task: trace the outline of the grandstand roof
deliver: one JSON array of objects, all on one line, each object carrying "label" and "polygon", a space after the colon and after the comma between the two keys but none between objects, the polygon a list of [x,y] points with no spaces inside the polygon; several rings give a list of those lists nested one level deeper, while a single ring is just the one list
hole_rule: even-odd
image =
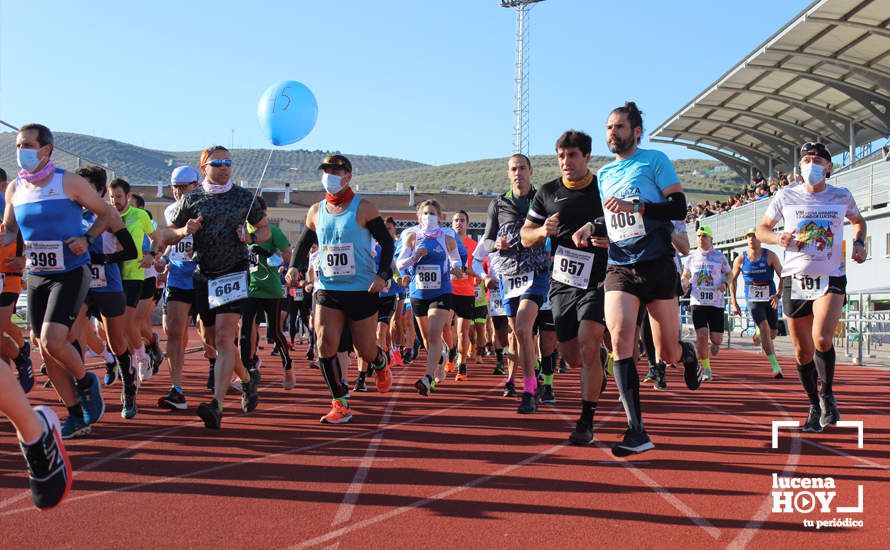
[{"label": "grandstand roof", "polygon": [[747,177],[750,166],[766,171],[771,165],[790,167],[796,164],[798,147],[805,142],[819,139],[828,145],[834,155],[845,154],[844,160],[852,159],[854,147],[890,135],[890,0],[817,0],[650,134],[651,141],[680,145],[711,155]]}]

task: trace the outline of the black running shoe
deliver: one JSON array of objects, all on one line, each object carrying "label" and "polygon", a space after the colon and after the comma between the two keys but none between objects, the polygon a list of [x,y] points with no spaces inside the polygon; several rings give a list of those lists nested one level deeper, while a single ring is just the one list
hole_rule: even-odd
[{"label": "black running shoe", "polygon": [[122,406],[121,415],[123,419],[132,419],[138,414],[138,408],[136,402],[137,387],[135,383],[128,384],[124,383],[123,386],[121,397]]},{"label": "black running shoe", "polygon": [[35,412],[45,427],[45,431],[38,441],[29,445],[20,442],[20,446],[27,463],[30,488],[34,505],[40,509],[47,509],[52,508],[59,504],[70,491],[72,480],[72,469],[62,441],[58,417],[49,407],[39,406],[34,408]]},{"label": "black running shoe", "polygon": [[222,412],[219,409],[215,398],[208,403],[202,403],[197,408],[197,414],[204,422],[206,428],[213,429],[220,429],[221,427]]},{"label": "black running shoe", "polygon": [[829,425],[835,425],[841,418],[833,394],[820,398],[821,415],[819,422],[823,428]]},{"label": "black running shoe", "polygon": [[507,381],[504,386],[503,397],[515,397],[517,394],[515,387],[515,384],[511,381]]},{"label": "black running shoe", "polygon": [[637,430],[627,429],[624,434],[623,440],[612,447],[612,454],[617,457],[623,457],[642,452],[654,448],[654,444],[652,443],[645,430]]},{"label": "black running shoe", "polygon": [[420,395],[425,396],[429,395],[431,391],[432,379],[429,375],[425,375],[415,382],[415,387]]},{"label": "black running shoe", "polygon": [[505,375],[506,373],[503,360],[498,360],[495,367],[494,368],[492,374],[495,375]]},{"label": "black running shoe", "polygon": [[569,436],[570,443],[577,445],[588,445],[592,442],[594,437],[592,425],[589,424],[581,420],[578,420],[574,431]]},{"label": "black running shoe", "polygon": [[163,397],[158,400],[158,407],[171,410],[183,410],[187,408],[186,400],[184,394],[176,389],[171,387],[168,393]]},{"label": "black running shoe", "polygon": [[569,373],[569,369],[565,362],[564,358],[560,358],[558,369],[558,373],[563,374]]},{"label": "black running shoe", "polygon": [[31,357],[27,356],[25,359],[17,358],[14,360],[18,375],[18,380],[22,389],[26,394],[30,392],[34,385],[35,381],[33,373]]},{"label": "black running shoe", "polygon": [[112,384],[116,381],[117,377],[117,367],[116,363],[112,362],[110,363],[105,363],[106,372],[103,379],[103,384],[107,386]]},{"label": "black running shoe", "polygon": [[537,412],[537,406],[534,394],[527,392],[523,392],[521,402],[517,409],[517,413],[522,414],[532,414]]},{"label": "black running shoe", "polygon": [[688,342],[681,342],[682,354],[682,361],[684,368],[684,379],[687,386],[690,390],[695,390],[700,387],[703,375],[703,372],[697,358],[694,345]]},{"label": "black running shoe", "polygon": [[255,368],[248,371],[251,377],[250,381],[241,383],[242,392],[241,405],[242,409],[246,414],[256,409],[259,399],[257,388],[259,380],[258,372]]},{"label": "black running shoe", "polygon": [[643,381],[646,382],[651,382],[655,381],[656,377],[656,371],[655,366],[649,366],[646,376],[645,376]]},{"label": "black running shoe", "polygon": [[366,392],[368,391],[366,386],[365,377],[359,377],[356,381],[353,391],[360,392]]},{"label": "black running shoe", "polygon": [[812,432],[817,433],[823,431],[823,427],[820,422],[820,418],[822,413],[822,410],[819,405],[810,405],[806,421],[805,422],[802,427],[802,432]]},{"label": "black running shoe", "polygon": [[549,404],[556,403],[556,399],[551,385],[547,384],[542,385],[543,390],[542,390],[540,399],[541,403]]},{"label": "black running shoe", "polygon": [[660,363],[656,365],[655,370],[654,389],[659,390],[663,390],[667,389],[666,376],[666,365],[660,362]]}]

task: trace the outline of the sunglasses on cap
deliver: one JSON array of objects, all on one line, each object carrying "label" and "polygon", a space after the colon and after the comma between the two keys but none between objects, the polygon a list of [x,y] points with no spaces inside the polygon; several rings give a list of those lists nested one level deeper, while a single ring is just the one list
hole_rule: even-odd
[{"label": "sunglasses on cap", "polygon": [[345,168],[348,166],[348,162],[344,158],[335,156],[329,156],[331,157],[326,157],[322,163],[322,165],[335,167],[341,167]]},{"label": "sunglasses on cap", "polygon": [[231,167],[232,163],[232,159],[214,159],[205,163],[204,166],[208,165],[212,167],[219,168],[224,166],[227,167]]},{"label": "sunglasses on cap", "polygon": [[826,160],[831,161],[831,155],[826,146],[819,142],[809,142],[802,145],[800,152],[800,156],[802,157],[810,155],[818,156]]},{"label": "sunglasses on cap", "polygon": [[172,187],[179,190],[185,190],[193,185],[195,185],[195,183],[184,183],[180,184],[173,184]]}]

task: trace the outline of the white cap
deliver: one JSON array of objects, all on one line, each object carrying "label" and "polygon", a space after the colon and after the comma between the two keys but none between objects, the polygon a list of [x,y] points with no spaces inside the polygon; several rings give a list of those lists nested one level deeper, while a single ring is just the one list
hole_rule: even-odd
[{"label": "white cap", "polygon": [[187,165],[186,165],[176,167],[172,172],[170,178],[171,184],[194,183],[199,180],[199,176],[196,170]]}]

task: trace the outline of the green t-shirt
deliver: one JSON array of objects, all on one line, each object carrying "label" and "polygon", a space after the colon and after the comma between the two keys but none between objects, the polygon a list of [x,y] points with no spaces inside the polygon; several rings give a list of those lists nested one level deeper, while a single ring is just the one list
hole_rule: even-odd
[{"label": "green t-shirt", "polygon": [[[280,277],[277,267],[268,266],[268,259],[261,255],[249,253],[250,273],[248,296],[252,298],[281,299],[284,295]],[[270,239],[258,246],[269,252],[278,252],[288,248],[290,244],[287,238],[277,225],[270,223],[271,235]],[[248,223],[248,230],[251,234],[256,230]]]},{"label": "green t-shirt", "polygon": [[154,227],[150,218],[147,212],[143,210],[129,205],[128,207],[121,215],[122,219],[136,246],[137,252],[137,258],[133,260],[129,260],[122,263],[121,274],[123,280],[136,280],[140,281],[144,280],[144,269],[139,265],[143,258],[142,247],[145,235],[149,235],[154,231]]}]

